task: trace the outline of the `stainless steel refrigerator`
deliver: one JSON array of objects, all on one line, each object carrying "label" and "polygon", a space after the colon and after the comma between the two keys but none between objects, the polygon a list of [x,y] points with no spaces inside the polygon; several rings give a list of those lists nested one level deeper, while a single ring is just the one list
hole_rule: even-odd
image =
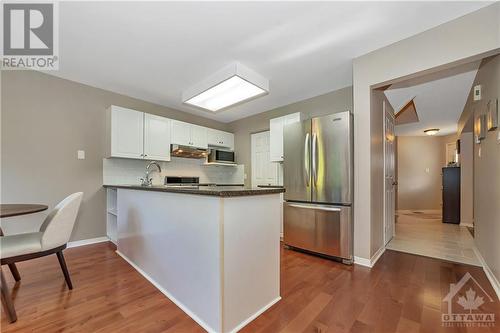
[{"label": "stainless steel refrigerator", "polygon": [[353,156],[352,113],[346,111],[287,125],[284,129],[284,184],[286,191],[284,195],[285,200],[284,209],[284,243],[288,246],[324,255],[342,258],[345,263],[352,263],[352,255],[353,230],[352,221],[353,175]]}]

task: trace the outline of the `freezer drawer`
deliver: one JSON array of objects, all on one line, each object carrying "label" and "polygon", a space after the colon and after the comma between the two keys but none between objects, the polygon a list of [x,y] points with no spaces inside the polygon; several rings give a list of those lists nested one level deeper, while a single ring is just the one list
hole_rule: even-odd
[{"label": "freezer drawer", "polygon": [[352,246],[351,242],[352,236],[351,211],[351,207],[347,206],[332,206],[298,203],[286,202],[284,205],[284,243],[290,246],[330,256],[352,259]]}]

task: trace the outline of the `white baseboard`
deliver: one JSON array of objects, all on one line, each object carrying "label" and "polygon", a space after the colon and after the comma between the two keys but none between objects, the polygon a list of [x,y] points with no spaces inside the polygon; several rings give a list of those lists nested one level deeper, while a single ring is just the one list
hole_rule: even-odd
[{"label": "white baseboard", "polygon": [[383,246],[377,250],[375,254],[371,257],[370,262],[371,262],[371,266],[372,268],[384,253],[387,247]]},{"label": "white baseboard", "polygon": [[98,243],[105,242],[110,240],[108,237],[104,236],[105,237],[100,237],[88,239],[81,240],[69,242],[67,244],[67,248],[71,248],[76,247],[93,244]]},{"label": "white baseboard", "polygon": [[239,324],[233,329],[229,332],[231,333],[235,333],[242,329],[245,326],[255,319],[279,301],[281,300],[281,297],[279,296],[268,304],[264,306],[264,307],[260,309],[254,314]]},{"label": "white baseboard", "polygon": [[380,258],[386,250],[385,246],[382,246],[370,259],[354,256],[354,262],[355,264],[367,267],[372,268]]},{"label": "white baseboard", "polygon": [[494,289],[498,299],[500,300],[500,283],[491,270],[487,264],[484,258],[479,251],[475,245],[473,249],[475,253],[482,265],[484,271],[493,288]]},{"label": "white baseboard", "polygon": [[370,259],[368,259],[360,257],[354,256],[354,264],[355,264],[371,268],[372,267],[371,264]]},{"label": "white baseboard", "polygon": [[120,256],[126,261],[138,272],[147,280],[152,284],[162,293],[183,311],[196,322],[204,329],[210,333],[216,333],[217,331],[212,328],[187,308],[184,304],[179,301],[172,295],[166,290],[162,287],[153,279],[145,272],[135,264],[127,257],[124,254],[117,250],[116,253]]},{"label": "white baseboard", "polygon": [[471,223],[461,223],[458,225],[465,227],[473,227],[475,226]]}]

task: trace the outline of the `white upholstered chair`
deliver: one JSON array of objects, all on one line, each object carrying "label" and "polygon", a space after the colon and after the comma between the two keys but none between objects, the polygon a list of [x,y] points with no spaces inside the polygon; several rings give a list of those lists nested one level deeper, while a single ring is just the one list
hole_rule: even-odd
[{"label": "white upholstered chair", "polygon": [[[1,265],[12,264],[18,262],[46,256],[52,254],[56,254],[65,278],[66,283],[69,289],[73,289],[72,284],[62,252],[66,247],[71,235],[76,219],[83,195],[82,191],[70,195],[54,207],[54,209],[46,218],[42,224],[38,232],[9,235],[0,237],[0,251]],[[9,292],[5,283],[5,277],[0,269],[1,277],[1,286],[2,300],[10,317],[11,322],[16,321],[16,315]]]}]

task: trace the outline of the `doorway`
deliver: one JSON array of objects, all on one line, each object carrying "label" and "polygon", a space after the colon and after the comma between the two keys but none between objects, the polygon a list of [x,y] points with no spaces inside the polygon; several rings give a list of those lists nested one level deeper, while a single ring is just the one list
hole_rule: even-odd
[{"label": "doorway", "polygon": [[[462,207],[467,206],[472,210],[473,203],[471,197],[467,197],[467,192],[472,193],[472,140],[472,133],[457,133],[458,121],[463,110],[479,66],[479,61],[439,73],[399,82],[384,88],[383,114],[384,162],[384,244],[388,249],[474,265],[480,265],[475,249],[473,236],[464,225],[465,221]],[[463,182],[468,176],[469,182]]]}]

